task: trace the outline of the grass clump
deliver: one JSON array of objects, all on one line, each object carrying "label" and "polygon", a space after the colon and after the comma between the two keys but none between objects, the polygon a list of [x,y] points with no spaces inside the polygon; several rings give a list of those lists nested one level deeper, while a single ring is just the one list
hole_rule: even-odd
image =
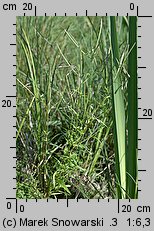
[{"label": "grass clump", "polygon": [[[124,146],[127,121],[123,116],[127,110],[127,98],[128,94],[127,87],[129,76],[128,66],[127,61],[132,49],[132,42],[129,47],[128,33],[129,31],[128,22],[128,18],[122,17],[116,18],[111,18],[111,31],[109,24],[109,17],[17,17],[17,198],[116,198],[125,197],[126,183],[125,175],[122,174],[125,168],[123,159],[118,170],[116,150],[121,150],[120,145],[122,138]],[[114,151],[114,140],[113,127],[116,127],[119,135],[119,128],[117,122],[120,115],[123,120],[121,138],[117,138],[118,146]],[[113,115],[113,109],[122,107],[122,112]],[[115,102],[123,95],[122,106]],[[117,83],[114,84],[113,75],[116,76]],[[116,193],[116,188],[118,184],[118,190],[119,194]],[[123,158],[123,151],[118,151],[122,153],[120,158]],[[130,168],[126,170],[131,174]],[[113,93],[117,91],[119,95]]]}]

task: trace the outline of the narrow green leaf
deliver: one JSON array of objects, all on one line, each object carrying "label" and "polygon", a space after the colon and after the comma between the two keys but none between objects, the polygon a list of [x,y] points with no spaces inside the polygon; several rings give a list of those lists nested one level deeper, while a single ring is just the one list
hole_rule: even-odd
[{"label": "narrow green leaf", "polygon": [[126,184],[126,173],[125,152],[125,115],[124,100],[123,93],[121,87],[122,85],[120,73],[117,73],[119,68],[119,48],[117,36],[116,22],[116,18],[113,16],[110,17],[111,33],[111,42],[112,54],[114,65],[116,67],[112,67],[112,98],[113,102],[114,120],[114,136],[115,152],[116,158],[115,156],[116,162],[116,174],[117,188],[118,198],[125,198]]},{"label": "narrow green leaf", "polygon": [[137,90],[137,17],[133,16],[129,16],[129,47],[130,53],[128,59],[128,71],[130,78],[129,76],[128,85],[128,145],[126,158],[127,166],[127,194],[131,199],[137,198],[137,152],[138,130],[138,111]]}]

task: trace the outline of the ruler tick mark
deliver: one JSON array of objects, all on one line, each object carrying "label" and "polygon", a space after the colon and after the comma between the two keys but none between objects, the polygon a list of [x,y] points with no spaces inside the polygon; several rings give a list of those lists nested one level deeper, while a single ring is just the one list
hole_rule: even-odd
[{"label": "ruler tick mark", "polygon": [[35,16],[37,16],[37,9],[35,5]]},{"label": "ruler tick mark", "polygon": [[137,5],[137,16],[139,16],[139,7]]},{"label": "ruler tick mark", "polygon": [[141,119],[148,120],[152,119],[152,117],[140,117],[137,119]]},{"label": "ruler tick mark", "polygon": [[147,67],[143,66],[138,66],[138,69],[145,69]]},{"label": "ruler tick mark", "polygon": [[120,200],[118,198],[118,213],[120,213]]},{"label": "ruler tick mark", "polygon": [[5,96],[8,98],[16,98],[16,96]]},{"label": "ruler tick mark", "polygon": [[69,204],[68,203],[68,198],[67,201],[67,208]]},{"label": "ruler tick mark", "polygon": [[152,16],[150,15],[145,15],[141,16],[137,16],[140,18],[152,18]]}]

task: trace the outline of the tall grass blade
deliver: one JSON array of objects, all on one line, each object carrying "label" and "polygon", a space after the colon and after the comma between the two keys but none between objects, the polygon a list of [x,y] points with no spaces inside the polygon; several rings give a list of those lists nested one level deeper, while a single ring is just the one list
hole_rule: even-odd
[{"label": "tall grass blade", "polygon": [[128,85],[128,146],[126,158],[127,166],[127,195],[131,198],[137,198],[137,155],[138,127],[138,114],[137,87],[137,17],[133,16],[132,16],[130,17],[129,18],[129,47],[130,53],[128,59],[128,71],[130,78],[129,76]]},{"label": "tall grass blade", "polygon": [[121,77],[119,71],[119,48],[117,36],[116,22],[116,18],[112,15],[110,18],[111,39],[111,46],[112,50],[113,62],[115,67],[116,68],[112,67],[112,98],[113,102],[114,118],[114,134],[115,152],[116,158],[115,156],[116,162],[116,172],[117,190],[118,198],[125,198],[126,184],[126,174],[125,153],[125,115],[124,100],[123,93],[121,88],[122,84]]}]

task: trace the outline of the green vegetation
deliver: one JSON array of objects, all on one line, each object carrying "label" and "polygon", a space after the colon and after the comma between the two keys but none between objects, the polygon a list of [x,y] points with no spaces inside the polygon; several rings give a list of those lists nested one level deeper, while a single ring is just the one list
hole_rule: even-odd
[{"label": "green vegetation", "polygon": [[126,140],[125,135],[126,130],[125,127],[125,113],[124,98],[122,88],[122,81],[120,68],[122,66],[119,59],[119,46],[118,42],[116,24],[116,20],[114,16],[112,16],[111,18],[110,16],[111,22],[111,37],[112,53],[113,57],[114,65],[111,72],[112,78],[112,97],[113,105],[114,123],[115,137],[114,135],[115,143],[115,150],[116,170],[117,188],[118,194],[118,198],[125,198],[126,186],[126,165],[125,156],[126,152],[125,141]]},{"label": "green vegetation", "polygon": [[17,17],[17,144],[17,198],[137,198],[137,180],[137,156],[136,152],[137,144],[137,77],[137,67],[132,65],[136,60],[136,17],[21,17]]},{"label": "green vegetation", "polygon": [[137,184],[137,161],[138,139],[138,106],[137,85],[137,18],[135,17],[130,17],[129,20],[129,48],[130,52],[128,60],[128,72],[130,77],[128,83],[128,145],[126,161],[127,163],[127,195],[131,198],[136,198],[138,197]]},{"label": "green vegetation", "polygon": [[[112,79],[112,94],[114,121],[114,139],[115,149],[116,175],[116,179],[118,198],[137,198],[137,117],[138,119],[137,110],[138,110],[137,105],[137,21],[136,17],[129,17],[129,40],[128,44],[129,48],[127,53],[121,55],[121,61],[119,58],[119,46],[118,41],[120,40],[116,37],[118,36],[116,22],[116,16],[110,17],[111,22],[111,38],[112,54],[114,66],[111,71]],[[127,103],[125,103],[124,93],[122,89],[122,85],[123,83],[121,69],[123,66],[124,56],[128,57],[128,81],[127,79],[128,86],[126,90],[125,94],[127,98]],[[127,113],[127,118],[125,115],[125,109]],[[128,134],[127,136],[126,131]]]}]

